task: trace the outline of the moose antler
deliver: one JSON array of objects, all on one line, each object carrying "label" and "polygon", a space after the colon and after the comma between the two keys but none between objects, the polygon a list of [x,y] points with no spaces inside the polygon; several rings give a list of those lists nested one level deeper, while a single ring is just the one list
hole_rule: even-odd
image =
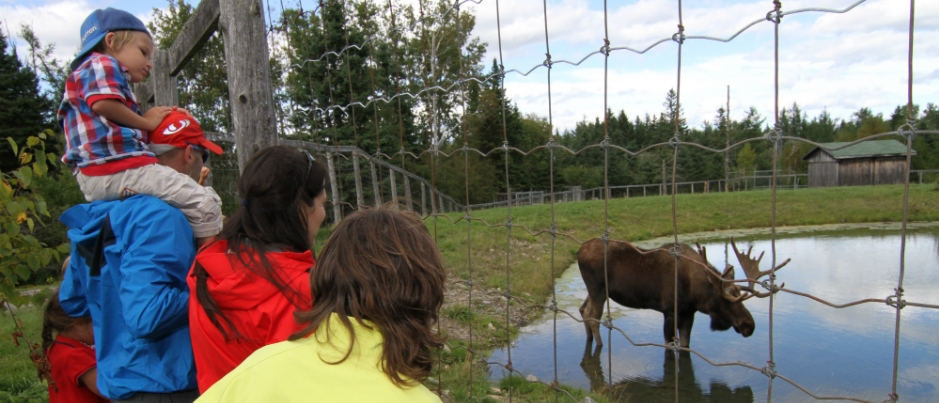
[{"label": "moose antler", "polygon": [[[745,300],[751,297],[756,296],[762,298],[772,295],[772,292],[760,292],[753,289],[752,284],[758,282],[761,277],[774,272],[780,269],[790,262],[791,259],[787,259],[783,262],[772,269],[764,271],[759,271],[759,264],[765,252],[762,252],[758,258],[754,260],[751,256],[752,248],[752,244],[747,251],[746,254],[742,254],[736,246],[734,238],[731,236],[731,245],[747,277],[750,281],[750,285],[740,287],[741,290],[751,293],[742,299]],[[783,283],[780,287],[784,287]]]}]

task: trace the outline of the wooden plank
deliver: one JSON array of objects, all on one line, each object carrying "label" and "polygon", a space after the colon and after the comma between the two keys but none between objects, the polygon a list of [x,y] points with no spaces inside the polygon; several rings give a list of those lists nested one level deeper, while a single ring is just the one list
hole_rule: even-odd
[{"label": "wooden plank", "polygon": [[218,22],[218,30],[223,34],[232,119],[238,154],[239,167],[242,171],[251,155],[264,147],[277,144],[277,127],[271,82],[267,32],[263,8],[259,0],[219,0],[220,16]]},{"label": "wooden plank", "polygon": [[152,61],[153,67],[152,73],[149,80],[152,84],[154,106],[176,106],[179,104],[177,82],[175,75],[170,74],[170,54],[162,50],[158,50],[154,52]]},{"label": "wooden plank", "polygon": [[145,81],[147,82],[132,84],[132,90],[137,101],[140,107],[141,113],[145,112],[153,106],[154,93],[151,81]]},{"label": "wooden plank", "polygon": [[201,0],[191,16],[183,26],[172,46],[167,50],[168,58],[169,75],[176,76],[212,36],[218,28],[220,16],[220,5],[219,0]]},{"label": "wooden plank", "polygon": [[339,197],[337,177],[332,153],[327,153],[328,170],[330,179],[331,191],[331,200],[333,204],[334,219],[333,223],[335,224],[341,221],[341,208],[339,204]]},{"label": "wooden plank", "polygon": [[357,153],[353,153],[352,158],[353,163],[355,184],[356,196],[357,205],[356,206],[359,211],[365,206],[364,199],[362,181],[361,175],[360,162]]},{"label": "wooden plank", "polygon": [[377,170],[374,162],[370,161],[369,166],[370,164],[371,177],[372,179],[373,195],[375,203],[375,207],[377,208],[381,207],[382,203],[382,195],[379,187]]},{"label": "wooden plank", "polygon": [[[406,211],[413,211],[413,205],[412,196],[409,179],[407,175],[403,175],[404,179],[405,200],[406,206]],[[922,175],[919,177],[922,178]]]},{"label": "wooden plank", "polygon": [[391,193],[391,201],[397,206],[401,205],[400,204],[398,197],[396,181],[396,176],[395,171],[391,170],[390,169],[389,173]]}]

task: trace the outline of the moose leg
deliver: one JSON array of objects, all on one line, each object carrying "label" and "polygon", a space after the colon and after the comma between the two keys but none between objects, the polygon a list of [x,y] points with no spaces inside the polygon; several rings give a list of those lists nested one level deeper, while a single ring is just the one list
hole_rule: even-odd
[{"label": "moose leg", "polygon": [[690,314],[680,315],[679,316],[678,328],[680,337],[680,341],[681,347],[688,348],[690,347],[690,339],[691,331],[693,326],[695,314],[692,311]]},{"label": "moose leg", "polygon": [[587,335],[587,346],[588,348],[595,338],[597,346],[602,346],[603,344],[600,334],[599,327],[599,321],[602,314],[603,300],[596,301],[589,294],[579,310],[581,313],[584,323]]},{"label": "moose leg", "polygon": [[673,313],[671,311],[662,314],[665,316],[663,331],[665,340],[665,344],[673,342],[675,337],[675,328]]}]

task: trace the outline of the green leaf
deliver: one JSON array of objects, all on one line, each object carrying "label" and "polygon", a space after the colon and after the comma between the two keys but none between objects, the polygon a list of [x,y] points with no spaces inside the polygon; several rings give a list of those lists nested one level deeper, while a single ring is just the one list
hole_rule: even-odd
[{"label": "green leaf", "polygon": [[3,274],[3,276],[11,281],[15,281],[16,279],[15,275],[9,268],[3,267],[1,268],[0,269],[0,274]]},{"label": "green leaf", "polygon": [[33,147],[37,146],[40,142],[40,139],[36,136],[29,136],[27,139],[27,147]]},{"label": "green leaf", "polygon": [[42,140],[46,140],[48,136],[47,137],[47,132],[51,130],[47,129],[38,134],[38,137]]},{"label": "green leaf", "polygon": [[42,250],[41,255],[41,264],[44,266],[48,265],[52,259],[54,250],[52,249],[47,248]]},{"label": "green leaf", "polygon": [[8,279],[3,279],[5,280],[0,281],[0,297],[6,298],[9,302],[15,306],[19,306],[13,302],[20,294],[15,290],[15,283]]},{"label": "green leaf", "polygon": [[20,203],[16,201],[6,202],[6,208],[9,215],[15,220],[15,218],[25,211]]},{"label": "green leaf", "polygon": [[46,216],[50,216],[45,200],[41,198],[38,198],[35,204],[38,214]]},{"label": "green leaf", "polygon": [[9,143],[13,152],[14,156],[19,156],[19,150],[17,145],[15,141],[11,137],[7,137],[7,140]]},{"label": "green leaf", "polygon": [[35,224],[32,218],[28,218],[26,220],[28,228],[31,233],[35,230],[34,229]]},{"label": "green leaf", "polygon": [[31,235],[27,235],[23,238],[27,243],[28,244],[32,246],[39,246],[39,242],[38,239]]},{"label": "green leaf", "polygon": [[40,258],[34,254],[30,254],[27,259],[27,263],[30,269],[34,272],[38,270],[41,267],[40,262]]},{"label": "green leaf", "polygon": [[19,179],[21,183],[23,188],[28,188],[32,180],[33,172],[31,168],[27,166],[28,167],[23,167],[13,172],[15,176]]},{"label": "green leaf", "polygon": [[11,220],[12,221],[7,222],[6,225],[6,232],[9,234],[19,234],[19,226],[16,222]]},{"label": "green leaf", "polygon": [[[25,281],[29,279],[32,273],[32,272],[29,267],[28,267],[24,265],[17,265],[14,269],[15,273],[21,278]],[[37,262],[38,264],[38,260],[37,258]]]},{"label": "green leaf", "polygon": [[56,250],[61,253],[65,254],[69,254],[71,251],[71,247],[70,243],[64,243],[56,247]]}]

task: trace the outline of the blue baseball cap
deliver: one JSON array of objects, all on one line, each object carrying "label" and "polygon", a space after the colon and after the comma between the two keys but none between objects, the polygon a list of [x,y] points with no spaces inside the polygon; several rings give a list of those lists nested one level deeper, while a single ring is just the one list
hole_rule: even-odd
[{"label": "blue baseball cap", "polygon": [[150,36],[149,31],[141,20],[128,12],[122,10],[111,8],[97,9],[88,16],[82,24],[80,33],[82,49],[70,65],[72,72],[82,63],[85,58],[101,40],[103,40],[106,34],[113,31],[127,30],[143,32]]}]

